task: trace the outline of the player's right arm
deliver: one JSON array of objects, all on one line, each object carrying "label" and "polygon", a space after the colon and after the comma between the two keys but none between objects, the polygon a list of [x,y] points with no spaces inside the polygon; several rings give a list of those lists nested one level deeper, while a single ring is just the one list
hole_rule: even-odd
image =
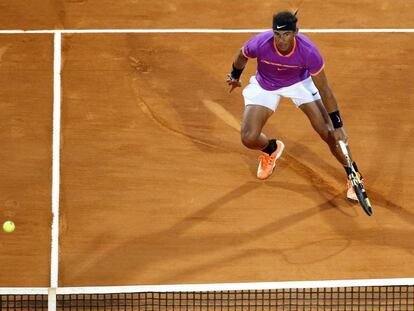
[{"label": "player's right arm", "polygon": [[243,50],[243,48],[241,48],[236,55],[233,62],[232,67],[232,71],[228,74],[226,82],[227,82],[231,87],[229,92],[231,92],[237,87],[241,87],[241,82],[240,77],[248,61],[248,58],[244,55]]},{"label": "player's right arm", "polygon": [[319,91],[321,96],[322,102],[326,109],[326,110],[330,117],[334,131],[334,136],[337,141],[342,140],[346,142],[348,139],[347,133],[343,127],[342,120],[340,116],[337,102],[333,92],[329,85],[323,66],[318,73],[311,74],[313,82]]}]

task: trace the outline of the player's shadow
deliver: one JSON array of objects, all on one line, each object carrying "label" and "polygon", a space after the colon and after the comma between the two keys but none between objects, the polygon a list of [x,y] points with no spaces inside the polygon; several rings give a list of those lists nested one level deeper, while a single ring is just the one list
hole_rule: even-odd
[{"label": "player's shadow", "polygon": [[[109,267],[122,263],[123,269],[117,269],[115,280],[124,284],[150,283],[151,270],[157,270],[158,264],[168,261],[170,256],[174,256],[172,262],[185,262],[185,265],[180,264],[178,268],[159,273],[152,279],[158,282],[175,282],[186,279],[192,275],[197,276],[198,271],[214,271],[218,265],[230,264],[235,260],[255,256],[254,252],[245,249],[246,244],[280,232],[303,221],[307,221],[315,215],[323,214],[323,219],[332,226],[333,230],[343,236],[343,246],[323,257],[319,257],[315,260],[322,260],[339,253],[355,240],[380,245],[412,250],[414,246],[410,240],[400,238],[413,236],[409,230],[386,229],[387,239],[378,239],[377,236],[384,236],[384,228],[361,228],[354,220],[360,207],[346,203],[344,190],[335,188],[317,172],[286,152],[279,163],[283,169],[291,169],[300,176],[311,181],[310,185],[276,181],[277,175],[273,176],[271,180],[248,182],[220,197],[196,212],[187,216],[167,229],[128,240],[121,244],[102,243],[102,237],[92,241],[90,248],[94,250],[94,255],[81,260],[79,256],[61,266],[71,268],[69,274],[72,279],[87,277],[109,281],[114,272]],[[219,209],[226,208],[226,205],[234,200],[254,191],[263,186],[290,191],[315,201],[315,206],[272,221],[252,231],[242,232],[237,228],[232,233],[210,232],[195,236],[191,234],[192,229],[205,222]],[[373,202],[386,208],[410,222],[414,222],[413,213],[393,203],[371,189],[370,194]],[[273,248],[259,250],[265,253],[286,258],[287,249]],[[250,167],[251,162],[244,156]],[[204,261],[199,258],[212,258]]]},{"label": "player's shadow", "polygon": [[[329,217],[327,213],[323,213],[325,220],[332,225],[334,230],[345,238],[352,236],[356,240],[360,240],[365,241],[368,237],[369,243],[410,250],[414,249],[414,240],[409,237],[414,236],[414,230],[374,228],[367,229],[361,228],[359,224],[352,219],[358,215],[362,215],[362,217],[367,217],[358,203],[349,203],[345,198],[345,192],[337,189],[331,185],[317,173],[310,168],[289,155],[286,155],[286,160],[294,171],[305,178],[311,178],[311,186],[305,186],[305,189],[291,187],[287,184],[283,182],[267,182],[267,185],[279,188],[283,188],[303,194],[307,187],[324,198],[328,199],[324,205],[328,204],[334,207],[345,216],[345,215],[350,217],[342,217],[340,221],[334,217]],[[409,210],[395,203],[388,199],[373,188],[369,188],[369,195],[374,208],[374,218],[376,208],[379,213],[381,208],[385,208],[399,217],[403,221],[410,224],[414,224],[414,214]],[[378,238],[382,236],[387,238]],[[336,199],[330,200],[332,197]]]},{"label": "player's shadow", "polygon": [[[305,146],[299,144],[300,149],[295,151],[295,153],[300,152],[300,153],[304,152],[312,154],[317,158],[320,163],[319,167],[321,170],[316,171],[312,168],[299,160],[289,152],[284,153],[278,164],[285,168],[290,168],[297,174],[302,177],[311,181],[310,189],[312,189],[325,197],[334,196],[339,192],[343,192],[343,196],[345,199],[345,182],[344,185],[344,189],[338,189],[332,185],[329,181],[320,174],[320,172],[328,173],[333,172],[335,168],[325,161],[318,155],[314,153]],[[368,182],[367,191],[368,192],[374,208],[374,214],[375,212],[375,207],[379,209],[384,208],[398,216],[403,221],[414,225],[414,213],[400,205],[395,203],[389,198],[387,198],[373,187],[370,187]],[[342,176],[342,172],[339,168],[336,170],[338,174],[328,174],[334,177],[337,176]],[[356,206],[359,208],[358,204],[350,204]],[[283,187],[283,185],[278,185],[278,187]],[[391,187],[394,185],[391,182]],[[337,177],[336,179],[341,180]]]},{"label": "player's shadow", "polygon": [[[70,275],[70,279],[79,279],[90,278],[109,281],[114,274],[110,267],[118,267],[122,262],[122,269],[116,269],[116,281],[125,283],[140,283],[140,277],[151,275],[150,270],[157,270],[157,263],[167,262],[172,255],[172,262],[186,262],[176,274],[173,268],[164,275],[153,278],[160,282],[168,280],[174,281],[173,275],[179,274],[185,278],[185,272],[213,269],[219,264],[224,262],[231,263],[232,257],[239,253],[237,248],[246,244],[277,233],[308,219],[326,210],[335,208],[336,204],[331,200],[319,206],[313,207],[270,222],[254,230],[247,232],[240,232],[240,226],[236,225],[234,230],[230,233],[209,231],[199,236],[192,235],[192,229],[205,222],[209,222],[209,218],[216,210],[225,208],[228,203],[265,185],[261,182],[248,182],[212,202],[201,209],[185,217],[180,221],[166,229],[159,232],[144,235],[129,240],[121,244],[103,243],[102,236],[91,242],[90,249],[94,249],[94,254],[83,259],[78,256],[67,262],[62,262],[62,269],[70,269],[70,271],[63,271],[63,275]],[[310,193],[312,189],[296,184],[283,184],[286,189]],[[216,258],[203,264],[201,258],[210,257]],[[278,253],[277,248],[270,250]],[[132,279],[131,275],[140,276]],[[149,279],[143,279],[145,284]],[[199,262],[193,258],[198,258]]]},{"label": "player's shadow", "polygon": [[[384,152],[384,141],[379,140],[375,147],[375,149],[371,151],[374,154],[384,154],[380,161],[384,161],[387,159],[393,159],[393,176],[392,180],[387,180],[387,186],[389,197],[385,196],[384,192],[375,191],[375,189],[369,188],[367,190],[374,207],[374,213],[375,211],[375,205],[377,205],[388,210],[397,216],[403,221],[413,225],[414,223],[414,213],[400,205],[392,201],[392,197],[397,197],[395,194],[399,192],[401,183],[401,176],[407,173],[404,167],[403,162],[409,157],[408,154],[412,144],[400,144],[399,150],[393,148],[393,152]],[[414,137],[414,126],[411,125],[410,129],[407,131],[401,131],[399,127],[385,127],[380,125],[377,130],[378,132],[377,137],[392,137],[395,139],[400,139],[403,141],[408,137]],[[374,184],[377,179],[381,178],[381,169],[377,169],[370,171],[370,178],[368,182]],[[400,138],[401,135],[407,135],[403,138]]]},{"label": "player's shadow", "polygon": [[[317,192],[324,196],[333,198],[318,206],[325,222],[330,224],[334,231],[345,240],[349,242],[348,246],[355,242],[370,245],[377,245],[391,249],[400,249],[414,254],[414,239],[411,238],[414,234],[414,229],[386,228],[376,226],[369,228],[360,225],[360,222],[355,221],[355,217],[368,217],[362,210],[358,203],[349,203],[345,198],[345,193],[340,193],[336,195],[324,188]],[[371,201],[375,202],[374,211],[375,218],[375,209],[385,208],[394,213],[407,223],[414,224],[414,217],[413,213],[399,205],[392,203],[381,195],[374,191],[370,191],[371,197]],[[281,182],[268,182],[269,186],[278,187],[284,187],[286,190],[295,191],[291,186]],[[326,211],[330,208],[335,208],[336,213],[322,213]],[[316,184],[315,188],[321,187]],[[300,187],[296,188],[301,191]],[[313,194],[316,191],[312,190]]]},{"label": "player's shadow", "polygon": [[[328,175],[334,178],[340,182],[344,182],[346,176],[344,171],[334,157],[328,150],[328,148],[326,144],[323,140],[319,140],[320,147],[326,149],[323,155],[326,155],[332,159],[335,159],[332,161],[328,161],[326,157],[320,154],[313,151],[304,144],[297,141],[293,142],[289,145],[289,153],[291,157],[296,159],[296,162],[299,162],[298,158],[299,157],[295,155],[307,154],[311,162],[311,166],[317,168],[317,171],[324,174],[324,175]],[[336,165],[332,165],[334,160]]]},{"label": "player's shadow", "polygon": [[[248,237],[239,242],[238,245],[247,244],[257,239],[262,239],[268,236],[298,224],[302,221],[308,221],[314,216],[323,214],[325,220],[337,228],[335,231],[339,232],[342,237],[330,238],[290,248],[282,248],[278,247],[276,242],[274,247],[245,249],[220,259],[216,259],[206,264],[200,264],[196,266],[191,266],[166,277],[162,281],[173,283],[178,279],[192,275],[197,276],[200,271],[214,271],[219,266],[226,265],[247,259],[265,255],[277,256],[281,257],[284,261],[295,264],[307,264],[322,261],[335,256],[346,250],[354,242],[360,242],[398,248],[410,251],[414,248],[414,241],[408,237],[413,236],[413,232],[409,230],[403,230],[376,228],[361,228],[353,220],[357,215],[356,210],[360,208],[358,205],[347,203],[342,192],[333,196],[326,192],[324,193],[332,198],[318,205],[279,219],[248,233]],[[282,182],[266,182],[267,186],[279,188],[308,196],[314,196],[314,190],[308,186]],[[324,249],[324,242],[334,242],[336,246],[332,249]],[[302,249],[312,250],[307,252],[305,258],[302,254]],[[377,238],[384,235],[387,238]],[[400,238],[405,236],[405,240]],[[313,254],[311,257],[309,253]]]},{"label": "player's shadow", "polygon": [[[227,204],[238,198],[254,191],[263,185],[299,193],[312,198],[316,195],[313,188],[305,185],[273,181],[271,182],[249,182],[218,198],[203,208],[187,216],[167,229],[128,240],[121,244],[109,243],[102,243],[102,237],[98,238],[91,243],[90,248],[94,250],[94,255],[81,260],[79,256],[61,266],[70,268],[70,278],[75,279],[91,278],[96,280],[114,280],[124,285],[175,282],[190,279],[191,275],[196,276],[200,272],[215,271],[219,265],[229,265],[237,259],[247,258],[259,254],[249,250],[248,244],[283,231],[304,221],[309,221],[313,216],[324,214],[324,219],[332,225],[335,231],[343,235],[340,245],[331,252],[314,260],[320,261],[340,253],[356,240],[368,243],[405,249],[413,249],[414,245],[411,240],[400,240],[401,235],[408,237],[413,234],[408,230],[401,230],[389,229],[386,233],[389,239],[377,239],[379,234],[384,235],[383,228],[362,229],[354,222],[352,213],[341,210],[344,203],[342,192],[333,195],[325,189],[320,189],[320,193],[329,198],[320,204],[272,221],[248,232],[241,231],[238,225],[231,233],[215,232],[210,230],[206,233],[194,235],[192,230],[201,224],[209,221],[210,217],[219,209],[225,209]],[[275,246],[258,251],[287,258],[293,249],[282,249]],[[164,263],[171,261],[171,268],[166,270]],[[118,267],[121,262],[123,267],[114,271],[109,267]],[[164,270],[159,271],[161,263]],[[152,271],[157,271],[154,276]]]}]

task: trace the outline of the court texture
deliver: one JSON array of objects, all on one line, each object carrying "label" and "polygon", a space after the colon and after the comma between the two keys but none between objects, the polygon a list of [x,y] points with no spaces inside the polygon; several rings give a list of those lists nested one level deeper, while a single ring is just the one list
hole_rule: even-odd
[{"label": "court texture", "polygon": [[[414,124],[414,4],[413,0],[347,1],[226,1],[58,0],[17,0],[0,2],[0,222],[13,219],[17,228],[12,234],[0,233],[0,289],[50,289],[71,287],[128,286],[382,279],[402,279],[412,285],[414,276]],[[255,178],[259,153],[241,146],[239,131],[244,102],[240,88],[229,94],[225,80],[237,50],[254,34],[270,28],[272,13],[285,9],[293,10],[298,7],[299,29],[317,45],[324,59],[326,73],[339,105],[353,155],[363,175],[375,214],[369,218],[359,206],[345,200],[346,176],[305,116],[292,102],[284,99],[265,127],[265,134],[282,140],[287,145],[275,172],[266,182]],[[255,60],[250,60],[242,76],[243,87],[255,72]]]}]

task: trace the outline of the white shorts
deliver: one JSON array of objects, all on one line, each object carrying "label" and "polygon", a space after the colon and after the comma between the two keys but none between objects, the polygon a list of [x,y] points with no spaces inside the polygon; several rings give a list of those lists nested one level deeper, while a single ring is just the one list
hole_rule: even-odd
[{"label": "white shorts", "polygon": [[321,99],[319,92],[313,82],[311,77],[287,87],[284,87],[274,91],[269,91],[262,88],[257,81],[255,76],[251,76],[249,83],[243,90],[243,96],[245,101],[245,105],[258,105],[263,106],[275,111],[280,101],[281,96],[289,98],[294,102],[297,107],[303,104],[312,102]]}]

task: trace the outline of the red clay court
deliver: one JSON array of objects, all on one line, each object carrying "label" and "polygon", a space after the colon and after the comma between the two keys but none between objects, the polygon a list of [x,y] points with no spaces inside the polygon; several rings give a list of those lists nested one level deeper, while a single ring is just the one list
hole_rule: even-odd
[{"label": "red clay court", "polygon": [[[253,1],[237,4],[218,1],[196,2],[182,0],[145,3],[139,0],[121,1],[18,1],[0,5],[0,143],[1,149],[0,220],[13,219],[17,227],[13,234],[0,233],[0,288],[28,288],[265,282],[414,278],[414,172],[413,123],[414,5],[409,1],[295,1],[285,2]],[[265,182],[255,178],[258,153],[242,147],[237,129],[243,108],[241,88],[229,95],[225,79],[236,51],[256,30],[269,28],[272,14],[281,9],[296,8],[300,3],[299,28],[316,43],[326,63],[325,70],[339,104],[353,153],[364,176],[374,211],[373,217],[367,217],[359,206],[345,200],[345,175],[302,113],[289,101],[283,100],[265,128],[267,133],[284,141],[286,148],[275,174]],[[52,208],[53,160],[53,131],[59,130],[60,157],[58,218],[53,219]],[[60,124],[56,129],[56,35],[60,38]],[[242,77],[244,86],[255,69],[254,61],[250,61]],[[54,238],[59,247],[54,260],[51,244]],[[51,225],[58,222],[58,236],[53,237]],[[204,29],[204,32],[180,32],[176,29]],[[53,261],[57,258],[59,267],[53,271]],[[228,29],[251,30],[228,33]],[[348,33],[337,29],[352,29]]]}]

